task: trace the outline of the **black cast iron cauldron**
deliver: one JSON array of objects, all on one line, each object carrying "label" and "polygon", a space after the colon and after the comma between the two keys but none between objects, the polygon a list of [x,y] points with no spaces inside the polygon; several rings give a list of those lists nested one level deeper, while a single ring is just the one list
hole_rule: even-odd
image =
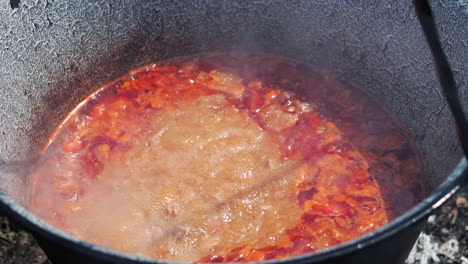
[{"label": "black cast iron cauldron", "polygon": [[[131,69],[155,61],[202,51],[240,49],[277,53],[297,58],[311,64],[335,70],[338,77],[364,89],[384,103],[407,125],[414,136],[423,157],[430,196],[411,210],[379,230],[354,241],[316,253],[282,260],[267,261],[271,263],[402,263],[413,245],[426,216],[459,188],[467,179],[467,163],[463,156],[451,113],[441,91],[428,44],[423,34],[411,1],[361,0],[296,1],[276,0],[165,1],[107,0],[97,1],[12,0],[0,2],[0,189],[0,209],[35,234],[39,242],[54,263],[166,263],[115,252],[83,242],[48,225],[21,207],[28,198],[30,180],[27,176],[48,136],[64,115],[96,87],[122,75]],[[431,0],[442,43],[461,91],[462,104],[468,107],[468,0]]]}]

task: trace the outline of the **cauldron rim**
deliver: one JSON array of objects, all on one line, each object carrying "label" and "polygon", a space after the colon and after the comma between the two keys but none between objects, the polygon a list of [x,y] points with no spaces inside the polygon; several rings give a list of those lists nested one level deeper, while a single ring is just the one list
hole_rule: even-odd
[{"label": "cauldron rim", "polygon": [[[262,263],[289,263],[293,262],[298,263],[303,262],[312,263],[347,254],[367,247],[394,235],[402,231],[417,222],[421,221],[447,200],[467,181],[468,175],[468,164],[467,159],[463,157],[449,175],[446,180],[427,197],[411,209],[384,226],[375,231],[348,242],[319,251],[282,259],[268,260],[262,261]],[[0,210],[4,211],[8,216],[22,226],[36,234],[86,255],[101,259],[101,260],[122,263],[189,263],[187,262],[182,262],[161,260],[148,258],[121,252],[92,244],[79,239],[45,222],[24,208],[6,194],[0,190]]]}]

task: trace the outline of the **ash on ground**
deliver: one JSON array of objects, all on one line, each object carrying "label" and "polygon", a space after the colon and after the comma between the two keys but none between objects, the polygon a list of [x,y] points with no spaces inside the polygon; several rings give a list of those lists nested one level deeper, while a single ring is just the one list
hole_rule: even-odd
[{"label": "ash on ground", "polygon": [[408,264],[434,264],[438,263],[445,264],[468,264],[468,184],[462,189],[433,214],[429,216],[426,226],[418,239],[406,262]]}]

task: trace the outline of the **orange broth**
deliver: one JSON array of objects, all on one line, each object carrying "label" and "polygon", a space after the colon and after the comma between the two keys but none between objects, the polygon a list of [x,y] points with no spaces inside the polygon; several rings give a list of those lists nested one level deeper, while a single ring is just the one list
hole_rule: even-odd
[{"label": "orange broth", "polygon": [[97,90],[75,109],[55,131],[34,174],[34,185],[30,209],[48,222],[88,242],[132,254],[167,260],[207,262],[243,262],[282,258],[312,252],[352,240],[379,228],[417,203],[424,193],[420,173],[422,165],[413,141],[401,124],[380,105],[359,90],[348,88],[328,74],[291,59],[272,55],[212,53],[197,57],[175,59],[137,69]]}]

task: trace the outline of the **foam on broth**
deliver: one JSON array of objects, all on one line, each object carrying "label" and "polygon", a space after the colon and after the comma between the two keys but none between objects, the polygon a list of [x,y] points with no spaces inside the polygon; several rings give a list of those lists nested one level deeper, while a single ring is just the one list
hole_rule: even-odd
[{"label": "foam on broth", "polygon": [[179,104],[175,109],[162,110],[153,121],[157,128],[149,137],[139,140],[123,159],[107,163],[98,178],[99,183],[92,185],[86,195],[76,203],[76,207],[64,224],[76,228],[72,232],[97,244],[114,247],[122,251],[178,260],[197,259],[216,252],[226,252],[232,247],[239,247],[251,242],[261,248],[273,244],[284,235],[284,230],[298,223],[301,213],[291,186],[295,179],[293,162],[283,161],[277,145],[246,113],[229,104],[222,95],[210,95]]}]

